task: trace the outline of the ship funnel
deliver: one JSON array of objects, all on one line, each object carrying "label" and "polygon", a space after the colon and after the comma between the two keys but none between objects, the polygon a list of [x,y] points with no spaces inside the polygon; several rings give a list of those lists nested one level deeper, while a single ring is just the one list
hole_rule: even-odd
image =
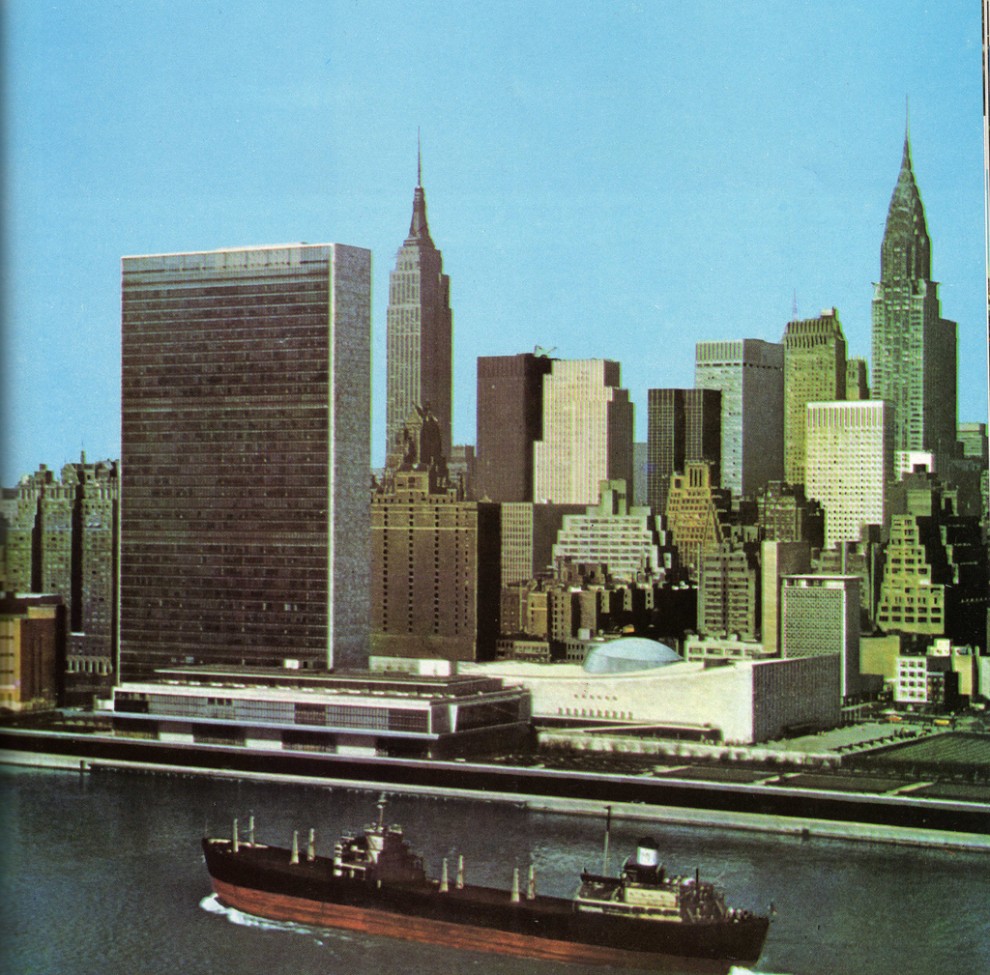
[{"label": "ship funnel", "polygon": [[307,854],[307,861],[312,862],[314,861],[316,856],[315,851],[315,829],[310,828],[308,837]]},{"label": "ship funnel", "polygon": [[637,866],[646,867],[657,867],[659,864],[659,853],[657,843],[651,838],[644,838],[637,841],[636,862]]},{"label": "ship funnel", "polygon": [[290,861],[291,864],[299,864],[299,851],[298,830],[294,830],[293,832],[291,856]]},{"label": "ship funnel", "polygon": [[237,853],[239,850],[238,823],[238,819],[234,817],[233,823],[231,848],[233,853]]}]

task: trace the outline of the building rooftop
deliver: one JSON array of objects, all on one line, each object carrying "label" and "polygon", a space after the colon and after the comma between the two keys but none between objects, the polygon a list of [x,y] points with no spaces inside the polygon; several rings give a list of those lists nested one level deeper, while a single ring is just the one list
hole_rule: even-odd
[{"label": "building rooftop", "polygon": [[463,697],[503,689],[500,678],[478,675],[452,675],[442,676],[413,674],[379,673],[367,671],[334,671],[264,667],[249,667],[219,664],[164,668],[156,671],[155,683],[177,681],[192,685],[251,686],[292,689],[318,689],[341,693],[392,695]]}]

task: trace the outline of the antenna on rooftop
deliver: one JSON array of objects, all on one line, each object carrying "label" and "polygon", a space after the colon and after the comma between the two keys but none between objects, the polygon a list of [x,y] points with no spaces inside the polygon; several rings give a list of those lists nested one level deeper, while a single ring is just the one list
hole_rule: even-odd
[{"label": "antenna on rooftop", "polygon": [[796,292],[796,288],[793,293],[792,306],[792,319],[796,320],[798,315],[798,306]]}]

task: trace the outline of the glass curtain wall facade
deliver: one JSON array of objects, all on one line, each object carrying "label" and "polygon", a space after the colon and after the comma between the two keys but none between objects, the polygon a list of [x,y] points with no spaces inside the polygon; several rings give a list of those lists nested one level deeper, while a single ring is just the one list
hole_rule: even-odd
[{"label": "glass curtain wall facade", "polygon": [[367,663],[369,603],[370,337],[370,251],[329,243],[123,258],[122,343],[122,471],[120,671],[123,680],[149,679],[159,667],[193,663],[249,665],[278,664],[288,658],[308,658],[340,667]]}]

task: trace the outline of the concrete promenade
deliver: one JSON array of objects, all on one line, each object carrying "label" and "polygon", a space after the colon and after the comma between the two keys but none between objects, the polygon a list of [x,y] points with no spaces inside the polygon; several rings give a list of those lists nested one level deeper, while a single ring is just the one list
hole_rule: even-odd
[{"label": "concrete promenade", "polygon": [[[461,799],[512,803],[535,812],[602,817],[605,806],[604,802],[561,797],[551,798],[523,793],[404,783],[386,783],[371,779],[285,774],[123,760],[89,760],[71,756],[8,749],[0,749],[0,764],[59,770],[79,774],[91,774],[111,770],[156,774],[250,780],[275,784],[303,785],[429,796],[441,795]],[[630,821],[659,822],[701,828],[779,834],[807,841],[823,839],[990,853],[990,835],[962,832],[810,818],[678,807],[630,802],[609,802],[614,817]]]}]

